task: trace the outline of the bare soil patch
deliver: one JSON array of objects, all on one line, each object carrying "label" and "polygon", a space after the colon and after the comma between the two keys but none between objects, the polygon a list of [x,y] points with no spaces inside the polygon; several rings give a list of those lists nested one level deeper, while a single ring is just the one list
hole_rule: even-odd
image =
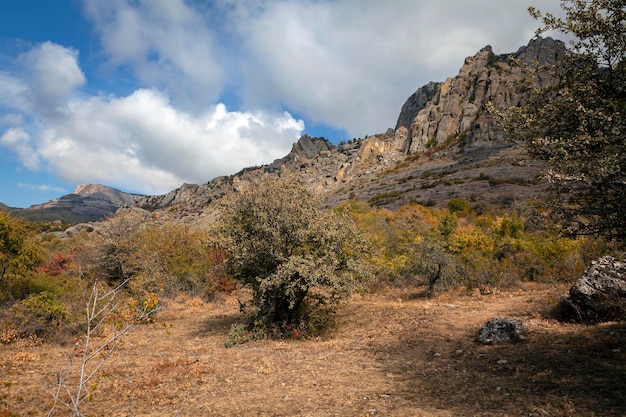
[{"label": "bare soil patch", "polygon": [[[228,297],[206,304],[183,298],[168,302],[170,307],[159,315],[157,324],[142,326],[128,336],[102,369],[99,382],[83,412],[90,416],[507,416],[626,416],[626,323],[611,323],[593,326],[560,323],[547,317],[547,313],[556,303],[564,288],[532,286],[515,291],[493,295],[448,293],[429,300],[398,290],[355,298],[338,312],[339,327],[328,335],[311,340],[272,341],[265,340],[227,348],[223,347],[231,325],[241,319],[235,298]],[[66,370],[75,346],[0,345],[0,382],[12,383],[0,385],[0,413],[7,409],[20,416],[47,416],[53,400],[44,390],[54,387],[56,370]],[[525,342],[484,347],[476,342],[477,333],[490,317],[507,316],[522,319],[529,326]],[[54,415],[68,415],[63,410]]]}]

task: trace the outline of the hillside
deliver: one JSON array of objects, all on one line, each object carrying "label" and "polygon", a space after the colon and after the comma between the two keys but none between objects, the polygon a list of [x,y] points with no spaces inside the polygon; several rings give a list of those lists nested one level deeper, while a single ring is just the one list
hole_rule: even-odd
[{"label": "hillside", "polygon": [[538,178],[542,164],[530,158],[520,146],[509,142],[486,107],[489,102],[498,108],[522,105],[532,88],[549,85],[552,81],[546,68],[555,64],[565,51],[564,43],[548,38],[537,38],[513,53],[496,55],[488,45],[472,57],[467,57],[457,75],[440,83],[429,83],[412,94],[401,109],[395,128],[382,133],[336,145],[324,138],[301,137],[287,156],[260,167],[250,168],[228,177],[220,177],[201,185],[187,184],[165,195],[144,197],[135,205],[148,210],[164,210],[188,218],[210,215],[212,202],[231,190],[247,186],[250,179],[264,174],[283,175],[290,172],[300,176],[303,182],[322,194],[327,206],[333,206],[349,199],[356,199],[393,210],[412,201],[428,205],[442,206],[453,197],[462,197],[473,203],[491,206],[509,206],[518,201],[523,202],[542,193],[543,189]]}]

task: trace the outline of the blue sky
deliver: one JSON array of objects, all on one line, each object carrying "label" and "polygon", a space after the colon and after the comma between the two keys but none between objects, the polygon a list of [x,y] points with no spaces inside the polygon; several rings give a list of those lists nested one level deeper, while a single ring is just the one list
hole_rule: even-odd
[{"label": "blue sky", "polygon": [[[529,42],[538,24],[527,15],[528,0],[391,0],[216,0],[212,1],[158,0],[19,0],[0,3],[0,202],[16,207],[25,207],[70,193],[78,184],[97,183],[140,194],[162,194],[186,183],[201,183],[285,156],[301,135],[324,136],[334,142],[379,133],[394,125],[403,102],[421,85],[456,75],[464,59],[490,43],[496,53],[512,52]],[[533,3],[542,10],[558,11],[558,0]]]}]

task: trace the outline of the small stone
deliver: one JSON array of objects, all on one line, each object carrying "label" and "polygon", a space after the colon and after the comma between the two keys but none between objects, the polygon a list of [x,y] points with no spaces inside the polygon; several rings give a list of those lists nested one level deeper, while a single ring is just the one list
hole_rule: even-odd
[{"label": "small stone", "polygon": [[525,324],[520,320],[504,317],[502,318],[493,318],[489,320],[485,326],[480,332],[478,337],[478,341],[483,344],[493,344],[514,341],[524,340],[522,334],[526,329]]}]

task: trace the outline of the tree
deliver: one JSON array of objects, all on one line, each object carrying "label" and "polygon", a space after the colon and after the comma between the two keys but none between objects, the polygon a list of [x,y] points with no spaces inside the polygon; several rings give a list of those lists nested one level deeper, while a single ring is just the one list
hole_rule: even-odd
[{"label": "tree", "polygon": [[322,307],[333,309],[339,301],[356,289],[358,285],[367,274],[367,269],[359,257],[364,248],[349,219],[333,212],[322,210],[319,198],[294,178],[281,179],[273,177],[264,177],[248,189],[235,193],[221,205],[222,211],[216,232],[219,237],[219,244],[226,254],[225,265],[226,271],[245,286],[252,289],[253,296],[252,305],[257,310],[252,322],[258,327],[285,335],[291,330],[309,330],[312,311]]},{"label": "tree", "polygon": [[543,13],[533,8],[528,9],[532,16],[542,21],[543,25],[538,34],[546,30],[555,30],[574,37],[567,55],[554,70],[557,81],[553,86],[537,89],[527,103],[521,108],[512,110],[506,117],[506,126],[514,138],[525,143],[531,154],[547,162],[546,176],[553,192],[548,206],[554,218],[558,221],[566,235],[594,235],[617,239],[623,242],[626,236],[626,122],[626,0],[561,0],[561,6],[565,13],[564,19]]}]

